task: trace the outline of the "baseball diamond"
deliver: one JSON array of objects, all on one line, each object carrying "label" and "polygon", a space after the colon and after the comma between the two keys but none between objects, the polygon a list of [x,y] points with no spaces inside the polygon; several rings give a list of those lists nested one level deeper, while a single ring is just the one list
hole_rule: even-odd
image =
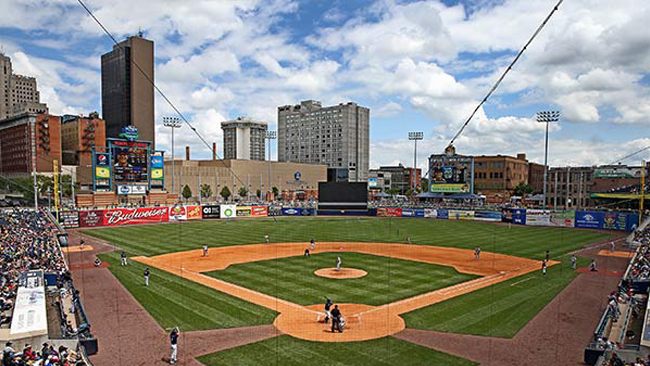
[{"label": "baseball diamond", "polygon": [[[270,357],[282,357],[282,365],[315,364],[319,360],[340,357],[340,365],[410,363],[415,360],[408,352],[429,359],[431,365],[474,365],[478,357],[441,348],[448,354],[407,338],[409,330],[438,331],[510,338],[515,337],[582,272],[572,270],[568,254],[589,244],[611,240],[612,234],[598,231],[536,227],[515,227],[486,223],[416,219],[356,218],[328,218],[324,217],[189,222],[80,230],[76,232],[88,242],[83,250],[70,250],[69,255],[83,255],[109,244],[121,248],[98,255],[112,273],[164,330],[178,327],[187,334],[217,330],[237,332],[243,340],[228,350],[206,345],[186,356],[208,365],[262,365]],[[333,333],[323,309],[325,298],[330,298],[339,308],[346,321],[343,333]],[[381,356],[377,346],[389,341],[400,356]],[[268,326],[276,331],[261,338],[255,336],[254,328]],[[548,247],[551,254],[546,277],[542,276],[541,265]],[[119,266],[121,249],[127,253],[129,266]],[[150,269],[149,286],[143,286],[142,271]],[[358,355],[354,360],[337,355],[339,350]],[[313,359],[301,360],[300,352],[315,352]],[[342,260],[342,270],[336,271],[337,257]],[[580,267],[586,266],[588,259],[579,258]],[[475,256],[476,246],[481,246],[480,259]],[[289,349],[288,354],[280,356],[281,349]],[[303,255],[309,247],[311,256]]]}]

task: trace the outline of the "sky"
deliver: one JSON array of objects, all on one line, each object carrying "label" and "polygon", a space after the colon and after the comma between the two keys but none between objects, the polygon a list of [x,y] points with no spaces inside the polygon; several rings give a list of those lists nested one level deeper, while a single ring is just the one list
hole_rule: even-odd
[{"label": "sky", "polygon": [[[352,101],[370,109],[370,166],[413,164],[413,142],[407,139],[408,131],[423,131],[426,138],[418,143],[417,165],[425,170],[427,156],[442,152],[467,118],[558,0],[441,0],[431,1],[349,0],[314,1],[294,0],[147,0],[84,0],[87,6],[118,41],[142,31],[145,37],[155,42],[155,83],[208,143],[216,141],[221,155],[222,137],[220,122],[242,116],[269,122],[271,130],[276,128],[277,107],[313,99],[329,105]],[[649,0],[566,0],[455,143],[457,153],[478,155],[526,153],[529,160],[543,164],[545,125],[534,121],[537,110],[560,110],[560,121],[549,128],[549,164],[553,166],[609,164],[630,153],[650,145],[650,35],[645,24],[650,17]],[[101,110],[101,54],[112,50],[112,42],[75,0],[0,0],[0,50],[12,58],[14,72],[37,77],[42,99],[54,114],[84,114]],[[210,158],[210,150],[187,125],[176,131],[176,155],[189,145],[195,158]],[[162,126],[162,116],[174,115],[173,108],[157,95],[155,108],[157,149],[171,151],[169,130]],[[622,162],[639,166],[642,159],[650,159],[650,150]]]}]

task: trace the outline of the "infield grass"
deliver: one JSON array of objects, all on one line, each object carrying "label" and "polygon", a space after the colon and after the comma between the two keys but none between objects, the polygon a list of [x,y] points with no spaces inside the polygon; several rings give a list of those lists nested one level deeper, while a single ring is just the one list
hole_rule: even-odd
[{"label": "infield grass", "polygon": [[[431,264],[359,253],[334,253],[328,252],[305,257],[301,256],[252,262],[230,266],[226,269],[204,273],[210,276],[273,296],[305,306],[324,302],[325,295],[336,303],[348,303],[372,305],[381,305],[474,279],[478,276],[458,272],[452,267]],[[363,269],[369,273],[365,277],[354,279],[335,279],[319,277],[314,274],[317,269],[334,267],[337,256],[341,256],[343,267]]]},{"label": "infield grass", "polygon": [[145,309],[149,312],[162,328],[170,328],[176,326],[185,331],[192,330],[204,330],[270,324],[274,321],[277,313],[273,311],[226,294],[155,268],[150,268],[150,286],[144,287],[143,272],[147,266],[130,259],[128,266],[121,266],[119,252],[112,252],[99,255],[102,260],[110,264],[109,269]]},{"label": "infield grass", "polygon": [[262,243],[265,235],[269,235],[271,242],[308,242],[312,237],[317,241],[354,242],[406,242],[410,236],[411,243],[472,249],[478,246],[485,250],[532,259],[543,259],[547,248],[551,253],[551,258],[556,258],[590,243],[608,239],[611,235],[593,231],[576,229],[498,225],[484,222],[405,218],[306,218],[248,219],[203,221],[82,230],[87,234],[106,240],[126,250],[129,254],[149,256],[201,248],[205,244],[211,247],[241,244]]},{"label": "infield grass", "polygon": [[271,365],[294,366],[377,366],[475,366],[477,363],[390,337],[364,342],[340,343],[324,343],[303,341],[286,335],[271,339],[203,356],[198,358],[200,362],[208,366],[267,366]]}]

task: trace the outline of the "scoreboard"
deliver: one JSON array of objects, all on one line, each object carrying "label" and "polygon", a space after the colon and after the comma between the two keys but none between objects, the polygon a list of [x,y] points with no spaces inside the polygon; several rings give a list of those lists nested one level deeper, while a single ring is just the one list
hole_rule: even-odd
[{"label": "scoreboard", "polygon": [[122,182],[131,183],[148,183],[149,177],[148,157],[149,155],[149,143],[132,141],[114,140],[111,145],[112,147],[112,159],[114,179],[118,183]]}]

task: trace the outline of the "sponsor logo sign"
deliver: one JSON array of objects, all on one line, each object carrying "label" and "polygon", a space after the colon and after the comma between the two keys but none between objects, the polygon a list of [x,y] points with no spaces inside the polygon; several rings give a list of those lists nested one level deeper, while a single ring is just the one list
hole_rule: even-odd
[{"label": "sponsor logo sign", "polygon": [[282,215],[282,208],[279,206],[270,206],[268,209],[268,215],[271,216],[278,216]]},{"label": "sponsor logo sign", "polygon": [[512,223],[524,225],[526,225],[526,210],[524,209],[513,209],[512,212]]},{"label": "sponsor logo sign", "polygon": [[104,216],[103,215],[104,212],[101,210],[97,210],[93,211],[83,211],[79,212],[79,227],[99,227],[104,225],[103,220]]},{"label": "sponsor logo sign", "polygon": [[448,220],[473,220],[475,215],[474,216],[474,211],[456,210],[449,210]]},{"label": "sponsor logo sign", "polygon": [[151,170],[151,179],[155,180],[159,180],[163,179],[163,169],[161,168],[155,168]]},{"label": "sponsor logo sign", "polygon": [[497,211],[476,211],[474,215],[474,219],[476,220],[483,221],[501,221],[502,219],[502,213]]},{"label": "sponsor logo sign", "polygon": [[264,206],[253,206],[252,209],[252,216],[255,217],[263,217],[268,216],[268,208]]},{"label": "sponsor logo sign", "polygon": [[401,217],[402,215],[402,209],[400,208],[378,208],[377,211],[377,216],[384,217]]},{"label": "sponsor logo sign", "polygon": [[238,206],[236,209],[236,216],[239,217],[251,217],[252,215],[252,208],[249,206]]},{"label": "sponsor logo sign", "polygon": [[568,211],[561,211],[555,212],[551,214],[551,225],[557,226],[568,227],[574,227],[575,211],[570,210]]},{"label": "sponsor logo sign", "polygon": [[165,222],[169,221],[169,207],[157,207],[155,208],[146,208],[124,209],[114,209],[104,210],[104,214],[103,221],[105,226],[115,226],[131,224],[151,223],[158,222]]},{"label": "sponsor logo sign", "polygon": [[526,212],[526,225],[535,226],[550,226],[551,222],[550,223],[551,217],[550,211],[546,210],[528,209]]},{"label": "sponsor logo sign", "polygon": [[236,205],[221,205],[220,210],[221,219],[222,218],[233,218],[237,217],[236,209]]},{"label": "sponsor logo sign", "polygon": [[289,216],[298,216],[302,215],[302,209],[298,208],[282,208],[282,215]]},{"label": "sponsor logo sign", "polygon": [[469,192],[469,185],[465,183],[461,183],[457,184],[432,184],[430,191],[433,193],[465,193]]},{"label": "sponsor logo sign", "polygon": [[580,228],[596,228],[598,229],[603,227],[604,217],[604,213],[600,212],[576,211],[575,222],[575,227]]},{"label": "sponsor logo sign", "polygon": [[429,218],[437,218],[437,210],[435,209],[424,209],[424,217]]},{"label": "sponsor logo sign", "polygon": [[415,212],[413,209],[409,209],[406,208],[402,209],[401,216],[404,217],[415,217]]},{"label": "sponsor logo sign", "polygon": [[59,212],[59,221],[63,227],[68,228],[75,228],[79,227],[79,216],[78,212],[74,211],[63,211]]},{"label": "sponsor logo sign", "polygon": [[169,208],[169,221],[183,221],[187,220],[187,208],[180,204],[177,204]]},{"label": "sponsor logo sign", "polygon": [[97,167],[96,166],[95,171],[96,178],[100,178],[109,179],[110,177],[110,169],[107,167]]},{"label": "sponsor logo sign", "polygon": [[153,155],[155,156],[151,156],[151,167],[154,168],[163,168],[163,157],[159,155]]},{"label": "sponsor logo sign", "polygon": [[187,212],[187,219],[190,220],[198,220],[202,219],[202,211],[201,206],[187,206],[186,210]]},{"label": "sponsor logo sign", "polygon": [[146,186],[132,185],[118,185],[117,188],[117,193],[122,195],[135,194],[139,194],[141,195],[146,194]]},{"label": "sponsor logo sign", "polygon": [[202,217],[205,219],[215,219],[220,218],[220,210],[221,206],[219,205],[204,205],[206,206],[202,206]]}]

